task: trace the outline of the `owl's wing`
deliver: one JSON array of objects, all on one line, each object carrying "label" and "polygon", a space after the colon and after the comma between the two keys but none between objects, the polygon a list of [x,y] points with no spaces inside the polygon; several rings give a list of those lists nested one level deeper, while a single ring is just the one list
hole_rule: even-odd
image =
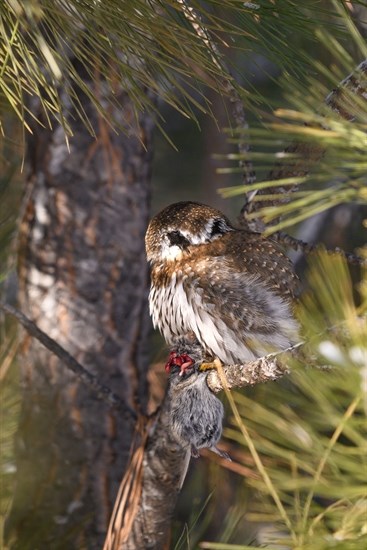
[{"label": "owl's wing", "polygon": [[234,363],[242,363],[288,347],[297,341],[297,324],[293,317],[290,296],[293,292],[286,283],[286,278],[279,283],[275,275],[270,272],[270,276],[264,276],[264,262],[270,262],[267,249],[266,259],[261,260],[261,253],[251,255],[252,261],[247,270],[238,256],[231,254],[216,256],[209,256],[197,261],[191,267],[190,274],[183,284],[189,306],[186,321],[204,348],[227,364]]},{"label": "owl's wing", "polygon": [[238,231],[233,234],[229,234],[223,242],[231,258],[233,258],[235,269],[254,275],[260,275],[262,280],[266,282],[267,287],[284,298],[293,299],[298,292],[299,284],[298,278],[294,272],[293,266],[290,260],[284,253],[281,247],[277,242],[264,238],[259,235],[245,231]]}]

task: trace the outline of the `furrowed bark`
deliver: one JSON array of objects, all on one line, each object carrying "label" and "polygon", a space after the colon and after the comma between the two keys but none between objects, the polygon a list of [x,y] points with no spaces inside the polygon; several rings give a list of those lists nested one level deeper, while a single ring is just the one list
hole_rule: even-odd
[{"label": "furrowed bark", "polygon": [[[69,152],[62,128],[57,125],[52,130],[34,126],[33,135],[28,137],[28,201],[22,222],[19,257],[20,308],[104,385],[110,387],[130,409],[136,409],[138,401],[143,409],[147,397],[146,370],[148,365],[147,338],[150,324],[147,309],[148,276],[144,245],[144,235],[149,216],[152,137],[153,125],[147,113],[135,120],[135,110],[123,89],[116,85],[115,93],[121,104],[121,109],[111,108],[112,119],[126,130],[115,133],[98,115],[87,97],[81,95],[80,99],[96,132],[96,138],[92,137],[74,112],[70,112],[70,124],[73,130]],[[23,344],[23,358],[21,364],[23,400],[16,455],[17,469],[17,487],[7,526],[7,539],[13,548],[92,549],[101,548],[117,489],[128,458],[134,423],[95,398],[90,389],[35,340],[25,337]],[[33,103],[32,111],[42,119],[40,103]],[[95,92],[101,94],[104,86],[104,82]]]},{"label": "furrowed bark", "polygon": [[82,365],[54,340],[49,337],[46,333],[42,331],[28,318],[21,312],[12,306],[8,304],[0,302],[0,309],[14,318],[23,326],[30,336],[34,337],[44,346],[61,360],[64,366],[71,370],[79,381],[89,387],[94,394],[98,399],[103,400],[110,406],[117,410],[128,420],[137,420],[137,413],[131,408],[116,394],[115,394],[106,386],[100,385],[98,378],[85,369]]},{"label": "furrowed bark", "polygon": [[[138,443],[135,448],[121,484],[122,490],[118,496],[104,550],[131,550],[143,548],[147,550],[159,550],[163,548],[169,536],[169,530],[177,499],[186,474],[191,454],[178,444],[172,432],[170,409],[171,405],[170,396],[167,392],[159,411],[153,418],[139,417],[136,426]],[[101,403],[102,398],[109,407],[119,413],[119,421],[123,421],[129,425],[137,419],[134,411],[108,388],[102,385],[59,344],[36,326],[29,318],[12,306],[0,302],[0,309],[18,320],[28,334],[45,347],[63,363],[59,366],[66,372],[68,368],[81,384],[86,386],[86,390]],[[118,520],[119,513],[126,521]],[[16,548],[20,541],[17,537]],[[53,439],[52,444],[58,443]],[[131,494],[133,499],[129,500]]]}]

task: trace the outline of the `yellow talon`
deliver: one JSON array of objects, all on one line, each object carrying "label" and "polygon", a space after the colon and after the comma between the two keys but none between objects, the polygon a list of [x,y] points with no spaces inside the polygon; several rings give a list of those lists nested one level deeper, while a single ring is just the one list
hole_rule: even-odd
[{"label": "yellow talon", "polygon": [[217,358],[216,358],[211,362],[205,363],[205,362],[200,365],[199,370],[200,371],[205,371],[213,369],[217,369],[222,366],[221,361]]}]

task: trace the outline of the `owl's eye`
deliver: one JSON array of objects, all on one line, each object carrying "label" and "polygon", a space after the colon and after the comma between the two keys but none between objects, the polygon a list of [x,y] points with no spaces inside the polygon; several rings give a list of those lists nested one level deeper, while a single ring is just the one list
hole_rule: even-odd
[{"label": "owl's eye", "polygon": [[214,219],[210,232],[210,237],[212,238],[216,236],[222,235],[228,231],[228,229],[227,225],[224,220],[220,219],[216,219],[215,221]]},{"label": "owl's eye", "polygon": [[178,231],[172,231],[168,233],[167,234],[171,246],[177,246],[183,249],[189,246],[190,244],[189,240],[185,237]]}]

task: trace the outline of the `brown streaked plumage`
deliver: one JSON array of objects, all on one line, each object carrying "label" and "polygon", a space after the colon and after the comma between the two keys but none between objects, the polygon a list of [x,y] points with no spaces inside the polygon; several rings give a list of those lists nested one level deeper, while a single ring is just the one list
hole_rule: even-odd
[{"label": "brown streaked plumage", "polygon": [[169,206],[152,219],[147,230],[146,239],[147,256],[152,266],[150,300],[150,310],[154,325],[159,328],[168,344],[173,347],[179,338],[196,338],[210,356],[217,357],[225,364],[243,363],[271,352],[287,348],[297,341],[297,324],[293,317],[292,304],[297,283],[290,261],[282,252],[276,243],[259,235],[234,228],[226,217],[219,211],[208,206],[192,202],[181,202]]}]

